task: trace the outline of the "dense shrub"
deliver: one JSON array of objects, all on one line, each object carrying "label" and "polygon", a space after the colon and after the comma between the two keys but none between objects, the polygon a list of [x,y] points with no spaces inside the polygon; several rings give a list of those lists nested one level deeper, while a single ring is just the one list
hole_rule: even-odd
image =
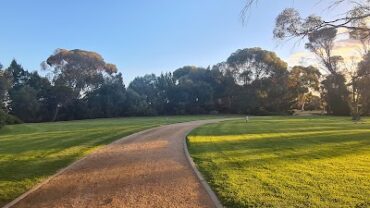
[{"label": "dense shrub", "polygon": [[15,116],[11,115],[10,115],[6,113],[2,110],[0,110],[0,128],[1,128],[6,125],[18,124],[23,123],[20,119]]},{"label": "dense shrub", "polygon": [[23,121],[17,117],[13,115],[7,114],[6,113],[6,118],[5,123],[8,125],[19,124],[23,123]]},{"label": "dense shrub", "polygon": [[0,128],[2,128],[6,123],[6,116],[7,118],[5,111],[4,113],[1,109],[0,112]]}]

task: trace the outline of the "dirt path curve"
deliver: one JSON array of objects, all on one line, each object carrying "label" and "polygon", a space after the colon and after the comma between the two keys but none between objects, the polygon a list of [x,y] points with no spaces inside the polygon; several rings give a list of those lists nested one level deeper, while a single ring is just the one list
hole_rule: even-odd
[{"label": "dirt path curve", "polygon": [[35,191],[17,203],[13,207],[90,207],[177,207],[215,207],[204,189],[199,182],[186,158],[183,148],[183,140],[187,133],[196,127],[217,120],[204,120],[170,125],[160,127],[124,138],[101,149],[91,154],[84,159],[67,168],[63,173],[55,177]]}]

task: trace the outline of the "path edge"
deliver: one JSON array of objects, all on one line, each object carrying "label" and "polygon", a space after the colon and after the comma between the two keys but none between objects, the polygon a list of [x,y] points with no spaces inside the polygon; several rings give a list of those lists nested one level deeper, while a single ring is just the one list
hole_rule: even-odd
[{"label": "path edge", "polygon": [[183,144],[185,154],[188,161],[190,165],[203,187],[204,188],[214,204],[216,208],[224,208],[219,199],[215,193],[204,178],[203,176],[197,168],[195,163],[190,155],[188,148],[187,141],[188,134],[187,134],[184,139]]},{"label": "path edge", "polygon": [[99,151],[99,149],[103,149],[107,147],[108,146],[115,144],[124,140],[127,140],[137,135],[143,134],[158,128],[162,127],[163,126],[158,126],[156,127],[155,127],[144,130],[125,136],[110,143],[101,147],[73,162],[67,166],[59,170],[54,174],[48,177],[35,185],[30,189],[19,196],[13,200],[3,206],[2,208],[10,208],[15,205],[20,201],[39,189],[44,185],[46,184],[69,169],[72,168],[84,160],[92,154],[90,153],[96,152],[94,151]]}]

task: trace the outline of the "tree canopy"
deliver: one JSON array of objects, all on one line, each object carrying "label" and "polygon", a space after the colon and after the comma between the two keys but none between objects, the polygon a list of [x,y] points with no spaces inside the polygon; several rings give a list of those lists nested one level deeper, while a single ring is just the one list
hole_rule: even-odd
[{"label": "tree canopy", "polygon": [[53,82],[57,85],[65,85],[70,87],[74,89],[78,95],[82,91],[83,91],[98,87],[99,85],[103,83],[104,79],[103,77],[106,72],[109,75],[113,74],[117,72],[117,68],[115,65],[105,62],[101,55],[97,53],[78,49],[72,50],[61,49],[57,49],[54,54],[49,57],[46,61],[46,64],[52,68],[54,75]]},{"label": "tree canopy", "polygon": [[[16,60],[12,61],[9,67],[0,70],[0,90],[2,109],[0,113],[0,122],[6,123],[4,119],[15,122],[19,121],[8,115],[13,115],[26,122],[35,122],[109,117],[159,115],[236,113],[241,114],[267,115],[288,114],[294,109],[325,110],[329,113],[337,115],[348,115],[352,108],[348,101],[353,97],[346,81],[346,76],[338,65],[339,61],[332,56],[332,42],[335,35],[334,29],[326,29],[310,36],[307,47],[321,58],[323,65],[331,73],[325,76],[315,67],[294,66],[290,68],[276,53],[258,48],[248,48],[236,50],[223,62],[207,67],[185,66],[170,72],[158,75],[152,74],[137,77],[126,87],[123,82],[122,75],[114,65],[105,62],[101,55],[94,52],[79,50],[58,50],[44,62],[53,75],[45,77],[35,72],[30,72],[24,69]],[[370,82],[368,70],[370,56],[367,54],[358,66],[358,71],[353,82],[358,96],[356,102],[362,105],[361,113],[370,113],[370,99],[368,86]]]}]

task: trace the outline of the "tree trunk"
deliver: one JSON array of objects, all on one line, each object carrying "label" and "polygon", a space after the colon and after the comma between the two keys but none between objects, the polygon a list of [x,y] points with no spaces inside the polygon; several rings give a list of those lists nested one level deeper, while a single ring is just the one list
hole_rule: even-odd
[{"label": "tree trunk", "polygon": [[305,105],[305,94],[302,94],[301,99],[301,111],[304,111]]},{"label": "tree trunk", "polygon": [[361,120],[360,119],[359,100],[359,95],[357,91],[356,84],[355,86],[356,81],[355,78],[352,77],[352,104],[351,106],[352,120],[357,121]]},{"label": "tree trunk", "polygon": [[305,102],[302,103],[301,111],[304,111],[305,106]]},{"label": "tree trunk", "polygon": [[54,114],[52,120],[53,122],[56,121],[59,111],[59,104],[58,104],[55,109]]}]

